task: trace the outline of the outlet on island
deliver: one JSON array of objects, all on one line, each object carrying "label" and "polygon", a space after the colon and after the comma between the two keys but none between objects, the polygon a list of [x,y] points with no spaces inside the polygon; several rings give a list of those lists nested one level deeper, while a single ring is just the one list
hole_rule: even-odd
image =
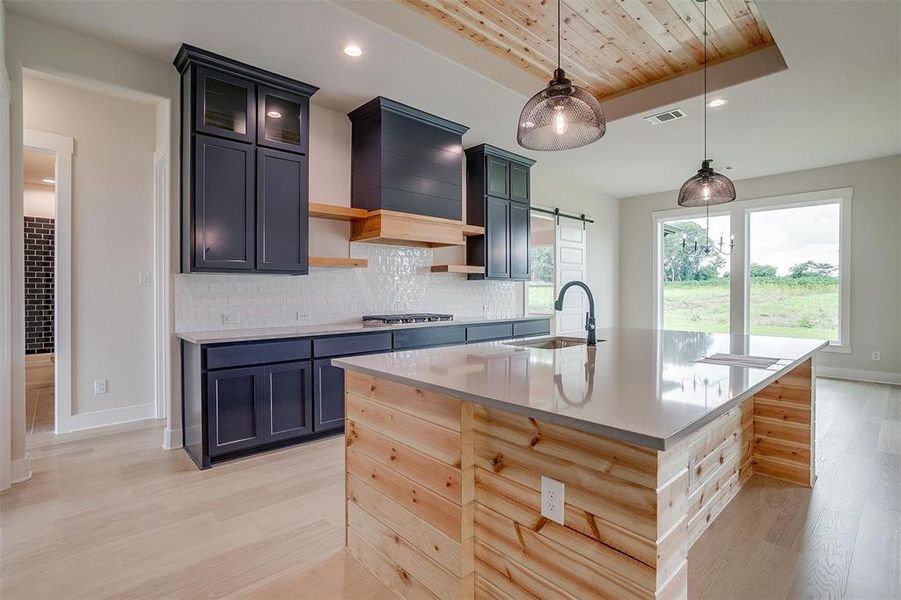
[{"label": "outlet on island", "polygon": [[541,478],[541,515],[562,525],[564,524],[565,487],[564,483],[542,475]]}]

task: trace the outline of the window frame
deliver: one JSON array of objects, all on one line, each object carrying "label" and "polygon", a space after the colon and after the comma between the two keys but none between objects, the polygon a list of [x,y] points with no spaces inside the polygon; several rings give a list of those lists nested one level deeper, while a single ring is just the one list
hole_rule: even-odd
[{"label": "window frame", "polygon": [[[531,284],[531,279],[523,282],[522,293],[522,314],[526,317],[548,317],[554,320],[555,314],[555,310],[548,314],[530,313],[529,292]],[[556,223],[554,223],[554,243],[552,244],[554,264],[553,267],[554,272],[553,297],[555,298],[558,291],[557,280],[557,271],[558,267],[557,262]],[[549,220],[553,222],[555,220],[553,216],[549,215],[544,215],[535,211],[530,211],[529,219],[538,218]],[[533,247],[532,238],[532,233],[534,229],[530,225],[529,253]]]},{"label": "window frame", "polygon": [[[729,258],[730,266],[730,333],[741,335],[748,334],[750,330],[750,215],[755,212],[833,204],[839,204],[839,268],[840,278],[839,301],[839,341],[831,341],[825,351],[847,354],[851,352],[851,227],[853,188],[849,187],[756,198],[710,207],[710,217],[728,215],[730,219],[730,229],[735,238],[735,247]],[[652,291],[651,322],[656,329],[662,329],[663,319],[663,300],[662,243],[663,226],[668,222],[704,217],[704,208],[681,209],[675,208],[652,212],[653,251],[651,257]]]},{"label": "window frame", "polygon": [[[662,265],[663,241],[663,227],[668,223],[701,218],[705,218],[706,212],[703,208],[692,208],[688,209],[672,209],[651,213],[654,222],[653,237],[652,267],[651,271],[653,279],[652,322],[655,329],[663,329],[663,291],[664,275]],[[709,214],[710,218],[726,216],[730,217],[730,232],[736,236],[736,246],[738,242],[731,211],[718,205],[710,209]],[[734,301],[731,290],[732,285],[730,282],[730,332],[733,327],[733,309]],[[730,266],[730,279],[733,272],[733,255],[728,257]]]}]

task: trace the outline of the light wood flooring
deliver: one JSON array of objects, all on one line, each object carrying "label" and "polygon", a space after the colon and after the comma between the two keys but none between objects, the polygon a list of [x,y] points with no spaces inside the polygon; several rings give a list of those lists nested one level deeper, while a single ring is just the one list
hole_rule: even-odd
[{"label": "light wood flooring", "polygon": [[48,432],[54,430],[55,418],[55,389],[51,385],[50,387],[26,389],[26,433],[29,435],[36,433]]},{"label": "light wood flooring", "polygon": [[[34,478],[0,495],[0,592],[2,600],[73,598],[290,598],[367,600],[393,597],[373,576],[343,553],[343,441],[335,438],[235,461],[199,473],[182,451],[162,451],[160,426],[153,423],[107,431],[103,435],[35,436],[30,441]],[[821,379],[817,385],[817,466],[820,478],[812,491],[755,476],[692,549],[689,559],[689,594],[692,599],[785,598],[901,598],[901,388]]]}]

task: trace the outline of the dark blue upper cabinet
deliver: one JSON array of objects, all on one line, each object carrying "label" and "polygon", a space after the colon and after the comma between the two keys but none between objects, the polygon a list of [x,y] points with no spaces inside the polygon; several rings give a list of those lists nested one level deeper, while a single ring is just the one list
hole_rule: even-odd
[{"label": "dark blue upper cabinet", "polygon": [[489,196],[486,201],[485,243],[486,249],[486,274],[488,278],[510,278],[510,244],[509,233],[510,204],[508,200],[500,199]]},{"label": "dark blue upper cabinet", "polygon": [[309,208],[307,196],[308,184],[308,160],[306,156],[264,148],[257,148],[256,231],[256,266],[257,270],[304,274],[308,272],[308,246]]},{"label": "dark blue upper cabinet", "polygon": [[259,85],[257,89],[257,145],[306,154],[308,150],[309,121],[309,97]]},{"label": "dark blue upper cabinet", "polygon": [[252,146],[238,142],[198,134],[194,139],[194,211],[192,217],[194,233],[194,266],[196,270],[211,270],[244,271],[254,269],[254,151]]},{"label": "dark blue upper cabinet", "polygon": [[530,169],[535,161],[487,144],[465,149],[467,161],[467,199],[466,222],[471,225],[485,227],[485,235],[467,237],[467,264],[486,267],[486,274],[469,274],[470,279],[498,279],[529,280],[531,275],[530,259]]},{"label": "dark blue upper cabinet", "polygon": [[509,225],[510,247],[510,278],[517,280],[529,280],[531,275],[530,264],[530,207],[517,202],[511,202],[510,206]]},{"label": "dark blue upper cabinet", "polygon": [[309,98],[319,88],[194,47],[183,44],[173,62],[181,75],[182,118],[181,169],[182,191],[182,271],[269,272],[304,274],[308,273],[308,180]]},{"label": "dark blue upper cabinet", "polygon": [[510,162],[510,199],[519,202],[529,203],[530,199],[530,167],[518,163]]},{"label": "dark blue upper cabinet", "polygon": [[194,129],[198,132],[248,142],[254,141],[256,129],[256,106],[255,85],[252,81],[200,66],[196,71],[195,87]]}]

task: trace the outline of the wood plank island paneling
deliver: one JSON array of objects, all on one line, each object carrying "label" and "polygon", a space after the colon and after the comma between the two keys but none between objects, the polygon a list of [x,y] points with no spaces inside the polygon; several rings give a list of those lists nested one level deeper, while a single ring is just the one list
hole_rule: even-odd
[{"label": "wood plank island paneling", "polygon": [[[663,452],[578,431],[348,370],[346,381],[346,486],[348,551],[399,596],[406,598],[686,598],[688,551],[755,472],[807,486],[813,485],[813,365],[809,360]],[[540,475],[553,477],[566,485],[563,525],[540,515]]]},{"label": "wood plank island paneling", "polygon": [[[703,65],[703,7],[694,0],[565,0],[562,5],[562,64],[574,82],[588,89],[599,98],[606,98],[698,69]],[[543,81],[548,81],[556,65],[557,16],[556,3],[534,0],[396,0],[412,7],[492,53],[499,56]],[[727,60],[773,44],[773,39],[753,0],[708,0],[709,57],[711,62]]]}]

